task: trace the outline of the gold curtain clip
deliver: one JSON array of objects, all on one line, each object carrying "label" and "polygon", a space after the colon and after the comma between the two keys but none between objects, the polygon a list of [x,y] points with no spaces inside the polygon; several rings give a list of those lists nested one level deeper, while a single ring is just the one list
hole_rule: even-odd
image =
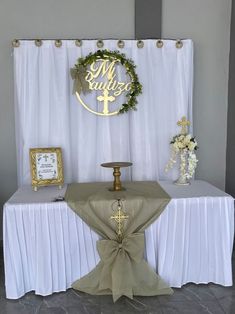
[{"label": "gold curtain clip", "polygon": [[143,48],[144,46],[144,42],[142,40],[138,40],[137,43],[137,47],[139,48]]},{"label": "gold curtain clip", "polygon": [[157,48],[162,48],[164,44],[162,40],[158,40],[156,43]]},{"label": "gold curtain clip", "polygon": [[183,46],[183,42],[181,40],[177,40],[175,45],[176,45],[177,50],[178,49],[181,49]]},{"label": "gold curtain clip", "polygon": [[97,47],[99,48],[103,48],[104,45],[103,40],[98,40],[97,43]]},{"label": "gold curtain clip", "polygon": [[81,47],[82,45],[82,40],[78,39],[76,41],[75,39],[75,44],[77,47]]},{"label": "gold curtain clip", "polygon": [[55,45],[58,49],[59,48],[62,46],[62,41],[58,39],[56,40],[55,41]]},{"label": "gold curtain clip", "polygon": [[35,41],[34,41],[36,46],[38,47],[42,46],[43,43],[41,39],[35,39]]},{"label": "gold curtain clip", "polygon": [[126,43],[122,40],[119,40],[117,44],[119,48],[122,48],[120,49],[124,48],[125,44]]},{"label": "gold curtain clip", "polygon": [[14,39],[13,41],[12,39],[12,47],[14,48],[18,48],[20,45],[20,41],[18,39]]}]

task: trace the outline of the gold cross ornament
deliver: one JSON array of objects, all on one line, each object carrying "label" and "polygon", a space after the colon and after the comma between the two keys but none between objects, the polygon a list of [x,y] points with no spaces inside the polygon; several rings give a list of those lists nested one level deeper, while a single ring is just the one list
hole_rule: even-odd
[{"label": "gold cross ornament", "polygon": [[108,109],[109,102],[113,102],[115,99],[115,97],[111,96],[109,96],[109,92],[106,88],[105,90],[104,88],[103,95],[102,97],[101,95],[97,97],[98,102],[99,101],[103,101],[104,106],[103,109],[103,114],[108,114],[109,112],[109,107]]},{"label": "gold cross ornament", "polygon": [[179,132],[183,135],[187,134],[187,127],[190,126],[190,121],[187,120],[185,116],[183,116],[181,120],[177,122],[177,125],[181,127],[181,132]]},{"label": "gold cross ornament", "polygon": [[117,223],[117,234],[119,239],[121,240],[123,235],[123,226],[124,220],[126,220],[130,217],[123,212],[121,202],[119,198],[118,201],[118,207],[116,212],[109,218],[116,221],[115,222]]}]

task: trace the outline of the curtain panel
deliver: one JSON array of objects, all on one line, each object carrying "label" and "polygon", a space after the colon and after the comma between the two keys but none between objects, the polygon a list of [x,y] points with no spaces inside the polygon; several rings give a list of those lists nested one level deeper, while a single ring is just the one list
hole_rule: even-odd
[{"label": "curtain panel", "polygon": [[[41,46],[37,47],[33,41],[22,40],[19,47],[14,49],[15,114],[18,181],[18,186],[30,184],[30,174],[29,149],[37,147],[61,147],[63,152],[65,182],[112,181],[112,171],[101,167],[101,163],[113,161],[133,161],[133,166],[122,171],[122,180],[154,180],[175,179],[177,175],[177,170],[165,173],[164,168],[170,156],[170,143],[172,136],[180,132],[177,122],[184,115],[192,121],[193,51],[193,44],[191,40],[182,40],[183,48],[177,48],[175,40],[164,40],[162,49],[156,46],[156,40],[143,40],[144,48],[138,48],[136,40],[125,40],[125,48],[119,49],[117,45],[118,40],[105,40],[103,49],[118,50],[134,61],[139,80],[143,87],[143,92],[138,98],[137,111],[109,117],[98,116],[86,110],[72,93],[73,87],[73,81],[70,75],[70,70],[78,59],[98,50],[96,40],[82,40],[82,47],[77,47],[74,40],[62,40],[62,47],[56,47],[54,40],[45,40]],[[101,106],[97,101],[95,92],[87,96],[90,102],[97,102],[97,107]]]}]

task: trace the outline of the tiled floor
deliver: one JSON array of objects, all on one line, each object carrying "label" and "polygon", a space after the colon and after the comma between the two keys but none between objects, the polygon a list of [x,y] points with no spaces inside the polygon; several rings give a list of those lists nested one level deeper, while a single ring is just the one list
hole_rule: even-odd
[{"label": "tiled floor", "polygon": [[[77,292],[71,289],[63,293],[56,293],[50,296],[44,297],[34,295],[34,293],[29,293],[20,299],[15,301],[5,299],[3,258],[1,253],[0,258],[0,314],[98,314],[109,314],[122,313],[126,314],[130,313],[155,314],[159,313],[163,314],[167,313],[172,314],[182,314],[187,313],[191,314],[198,313],[216,314],[225,313],[235,313],[235,287],[222,287],[214,284],[206,285],[199,285],[189,284],[180,289],[174,289],[174,294],[171,296],[147,297],[137,297],[132,300],[123,297],[114,304],[113,303],[111,296],[92,296],[82,293]],[[235,259],[233,259],[233,269],[235,269]]]}]

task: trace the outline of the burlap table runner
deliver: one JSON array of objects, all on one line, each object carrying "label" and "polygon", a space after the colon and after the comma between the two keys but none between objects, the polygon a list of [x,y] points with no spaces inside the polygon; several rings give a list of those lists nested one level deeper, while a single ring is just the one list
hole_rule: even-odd
[{"label": "burlap table runner", "polygon": [[[172,294],[173,290],[166,285],[144,259],[144,230],[154,221],[158,218],[170,200],[169,196],[161,187],[157,182],[125,182],[126,191],[116,192],[111,192],[107,189],[111,186],[111,183],[78,183],[68,185],[65,198],[69,205],[88,225],[100,235],[104,239],[97,242],[97,248],[101,260],[97,266],[92,271],[82,278],[76,281],[72,286],[74,289],[96,295],[112,294],[114,302],[123,295],[133,299],[133,295],[148,296],[167,294]],[[124,220],[122,239],[118,238],[117,233],[117,225],[110,217],[115,214],[117,199],[121,199],[124,211],[128,218]]]}]

